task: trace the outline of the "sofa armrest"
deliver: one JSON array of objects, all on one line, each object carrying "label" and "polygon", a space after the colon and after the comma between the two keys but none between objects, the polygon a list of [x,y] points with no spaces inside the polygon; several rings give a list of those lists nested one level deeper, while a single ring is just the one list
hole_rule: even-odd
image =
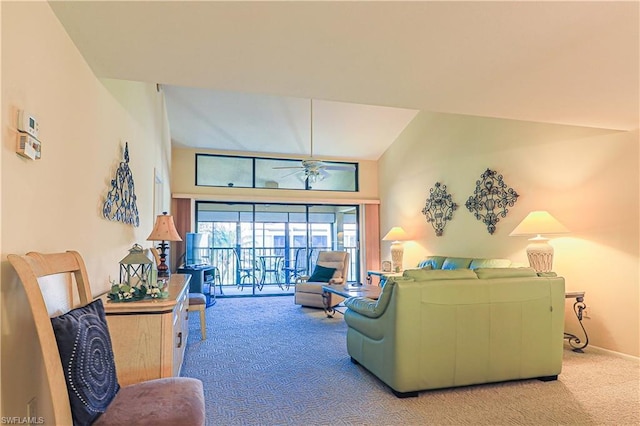
[{"label": "sofa armrest", "polygon": [[348,308],[364,316],[372,318],[377,318],[382,314],[377,307],[377,301],[373,300],[363,297],[352,297],[345,300],[344,305]]},{"label": "sofa armrest", "polygon": [[[385,328],[383,324],[386,320],[379,318],[372,318],[361,314],[350,308],[345,311],[344,319],[349,329],[354,330],[363,335],[374,340],[380,340],[384,338]],[[350,298],[350,300],[355,298]]]},{"label": "sofa armrest", "polygon": [[374,300],[363,297],[354,297],[347,299],[344,303],[346,307],[360,314],[369,318],[378,318],[384,313],[388,305],[393,290],[396,284],[396,279],[404,279],[400,277],[393,277],[393,279],[389,279],[385,284],[378,299]]}]

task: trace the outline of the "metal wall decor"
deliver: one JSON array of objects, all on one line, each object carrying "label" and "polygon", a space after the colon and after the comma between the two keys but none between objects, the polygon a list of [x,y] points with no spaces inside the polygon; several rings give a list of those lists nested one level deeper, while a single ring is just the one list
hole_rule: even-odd
[{"label": "metal wall decor", "polygon": [[476,181],[476,188],[473,196],[469,197],[465,205],[476,218],[486,224],[489,233],[493,234],[501,217],[505,218],[508,212],[507,207],[512,207],[519,196],[513,188],[508,188],[503,180],[503,176],[492,170],[488,169],[481,175],[481,180]]},{"label": "metal wall decor", "polygon": [[427,222],[431,223],[437,236],[442,236],[446,222],[452,219],[453,212],[458,208],[458,205],[452,201],[451,195],[447,193],[446,186],[436,182],[434,188],[431,188],[429,197],[426,201],[426,205],[422,210],[422,212],[426,217]]},{"label": "metal wall decor", "polygon": [[139,218],[136,200],[134,182],[132,174],[128,164],[129,162],[128,143],[125,143],[124,157],[124,161],[120,163],[115,175],[114,179],[111,180],[111,188],[108,193],[105,201],[103,205],[103,216],[107,219],[113,221],[118,221],[135,226],[139,226]]}]

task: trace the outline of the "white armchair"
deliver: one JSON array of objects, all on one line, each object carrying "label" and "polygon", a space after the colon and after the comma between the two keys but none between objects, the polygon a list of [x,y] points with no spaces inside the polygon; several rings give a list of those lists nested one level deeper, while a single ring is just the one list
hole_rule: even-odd
[{"label": "white armchair", "polygon": [[[338,284],[347,282],[349,263],[349,253],[345,251],[323,251],[318,254],[316,265],[322,267],[335,269],[331,277],[327,277],[327,281],[310,280],[318,274],[312,273],[312,276],[302,276],[297,279],[295,287],[294,298],[294,303],[300,305],[311,307],[323,308],[325,307],[322,295],[322,286],[328,283]],[[329,294],[329,307],[335,306],[342,302],[343,298],[333,294]]]}]

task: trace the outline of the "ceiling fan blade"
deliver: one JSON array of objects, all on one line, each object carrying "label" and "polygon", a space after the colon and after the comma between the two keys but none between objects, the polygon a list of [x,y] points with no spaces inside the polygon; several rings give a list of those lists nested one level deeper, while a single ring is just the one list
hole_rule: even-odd
[{"label": "ceiling fan blade", "polygon": [[272,167],[272,169],[304,169],[304,167],[300,166],[280,166],[276,167]]},{"label": "ceiling fan blade", "polygon": [[355,170],[355,165],[336,165],[326,164],[322,166],[323,169],[328,170],[353,171]]},{"label": "ceiling fan blade", "polygon": [[284,178],[283,179],[294,175],[299,174],[304,172],[304,170],[300,169],[302,170],[299,170],[286,174],[280,178]]}]

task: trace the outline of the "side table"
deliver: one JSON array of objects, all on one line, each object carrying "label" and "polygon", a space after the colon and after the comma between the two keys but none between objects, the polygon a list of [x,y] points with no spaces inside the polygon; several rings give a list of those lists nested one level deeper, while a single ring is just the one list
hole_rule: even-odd
[{"label": "side table", "polygon": [[402,276],[402,272],[381,271],[379,270],[367,270],[366,280],[367,284],[371,285],[372,283],[372,276],[376,276],[379,277],[381,284],[384,279],[383,278],[393,276],[397,277]]},{"label": "side table", "polygon": [[336,312],[343,313],[330,306],[330,293],[338,295],[346,299],[352,297],[365,297],[376,300],[378,299],[382,291],[381,287],[373,285],[365,284],[364,285],[358,284],[351,285],[349,284],[327,284],[322,287],[323,292],[322,295],[325,314],[331,319]]},{"label": "side table", "polygon": [[586,307],[584,300],[585,291],[578,291],[574,292],[565,292],[565,299],[575,299],[575,303],[573,305],[573,309],[584,334],[585,338],[584,344],[576,335],[565,332],[563,337],[569,340],[568,341],[574,352],[583,353],[583,349],[587,347],[589,341],[587,333],[582,322],[583,316],[583,312]]},{"label": "side table", "polygon": [[206,308],[213,306],[216,302],[215,286],[217,281],[220,288],[220,292],[222,295],[222,287],[219,270],[216,266],[205,265],[203,266],[182,267],[177,269],[177,273],[191,275],[190,290],[191,293],[201,293],[205,295],[206,299]]}]

